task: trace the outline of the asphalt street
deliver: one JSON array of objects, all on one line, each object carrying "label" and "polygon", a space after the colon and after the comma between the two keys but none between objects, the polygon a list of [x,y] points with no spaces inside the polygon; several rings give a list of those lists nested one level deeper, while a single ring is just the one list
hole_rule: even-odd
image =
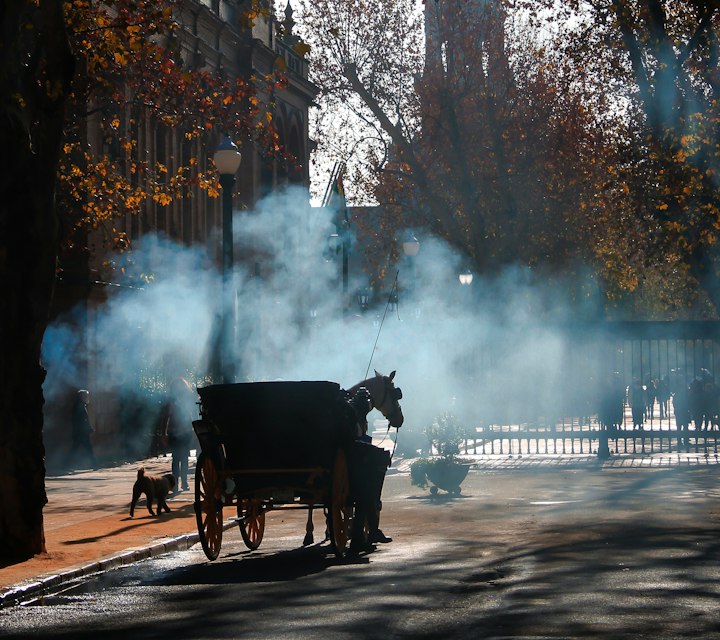
[{"label": "asphalt street", "polygon": [[604,465],[591,460],[539,460],[528,457],[489,461],[467,477],[460,497],[431,497],[427,490],[412,486],[402,469],[386,478],[382,528],[395,539],[367,555],[342,561],[334,557],[324,542],[303,549],[304,512],[271,512],[260,550],[248,552],[235,528],[226,531],[219,559],[210,563],[197,545],[66,584],[62,590],[29,603],[0,610],[1,637],[96,638],[99,626],[108,637],[159,638],[702,638],[720,637],[715,611],[720,593],[720,493],[714,459],[682,460],[623,458]]}]

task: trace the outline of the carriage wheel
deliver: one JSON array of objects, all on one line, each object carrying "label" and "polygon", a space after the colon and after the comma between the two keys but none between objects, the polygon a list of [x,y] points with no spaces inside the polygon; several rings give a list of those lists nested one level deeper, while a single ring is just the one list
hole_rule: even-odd
[{"label": "carriage wheel", "polygon": [[222,541],[223,523],[222,506],[219,477],[212,459],[201,453],[197,461],[195,479],[195,510],[199,536],[202,547],[209,560],[215,560],[219,554]]},{"label": "carriage wheel", "polygon": [[262,509],[262,501],[255,499],[244,499],[238,501],[237,509],[239,521],[238,522],[242,538],[246,546],[251,550],[256,550],[260,545],[263,538],[265,526],[265,513]]},{"label": "carriage wheel", "polygon": [[350,495],[347,463],[344,451],[338,449],[332,474],[331,484],[330,505],[328,516],[328,526],[331,545],[334,552],[338,557],[342,557],[345,553],[349,536],[349,523],[351,510],[348,508]]}]

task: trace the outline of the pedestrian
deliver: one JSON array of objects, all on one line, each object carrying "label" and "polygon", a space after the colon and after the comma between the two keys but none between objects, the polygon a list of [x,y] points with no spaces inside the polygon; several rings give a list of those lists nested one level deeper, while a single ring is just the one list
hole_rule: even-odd
[{"label": "pedestrian", "polygon": [[701,377],[694,377],[688,389],[688,398],[690,405],[690,418],[695,424],[695,431],[705,430],[705,399],[704,388],[705,384]]},{"label": "pedestrian", "polygon": [[660,378],[657,384],[657,396],[659,404],[660,414],[660,419],[669,419],[669,413],[670,385],[667,376],[663,374]]},{"label": "pedestrian", "polygon": [[598,391],[598,422],[608,431],[615,431],[623,424],[624,420],[625,394],[625,389],[622,385],[619,372],[614,372],[607,379],[604,386],[599,386]]},{"label": "pedestrian", "polygon": [[172,457],[172,473],[176,479],[176,491],[189,491],[188,474],[188,467],[190,452],[194,437],[192,426],[194,414],[195,397],[190,384],[183,378],[177,378],[170,384],[169,395],[161,413],[161,432],[167,441]]},{"label": "pedestrian", "polygon": [[646,396],[644,387],[637,378],[628,388],[627,397],[628,395],[628,403],[631,408],[633,424],[633,429],[643,429],[644,414],[646,407]]},{"label": "pedestrian", "polygon": [[649,418],[652,422],[654,418],[654,407],[657,396],[657,388],[655,380],[649,375],[647,375],[644,387],[645,389],[645,418]]},{"label": "pedestrian", "polygon": [[74,403],[72,409],[72,440],[71,463],[74,469],[84,465],[88,465],[92,468],[96,468],[97,464],[91,439],[91,435],[94,431],[89,418],[88,407],[90,403],[90,394],[88,390],[82,389],[77,391]]}]

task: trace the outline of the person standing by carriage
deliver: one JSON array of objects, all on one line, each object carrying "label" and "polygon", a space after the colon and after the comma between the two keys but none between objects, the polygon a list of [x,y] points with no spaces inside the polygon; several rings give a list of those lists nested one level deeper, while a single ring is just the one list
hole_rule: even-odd
[{"label": "person standing by carriage", "polygon": [[175,475],[177,491],[189,490],[188,475],[188,466],[191,446],[193,442],[194,433],[192,429],[192,425],[195,397],[191,387],[184,378],[177,378],[170,383],[169,396],[161,411],[161,433],[166,437],[172,456],[172,474]]},{"label": "person standing by carriage", "polygon": [[390,453],[383,449],[372,445],[372,439],[368,432],[367,414],[373,409],[372,398],[367,388],[359,387],[348,401],[354,412],[357,428],[356,439],[353,445],[350,468],[350,482],[356,497],[355,513],[351,535],[350,551],[355,553],[370,550],[375,543],[392,543],[392,538],[385,535],[379,526],[380,514],[382,507],[381,496],[385,473],[391,462]]}]

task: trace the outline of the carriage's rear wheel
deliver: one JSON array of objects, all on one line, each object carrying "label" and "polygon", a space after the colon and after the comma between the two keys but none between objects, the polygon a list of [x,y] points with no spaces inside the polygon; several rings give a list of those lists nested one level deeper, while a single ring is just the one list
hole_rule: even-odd
[{"label": "carriage's rear wheel", "polygon": [[263,538],[265,526],[265,513],[262,509],[262,501],[255,499],[243,499],[238,501],[237,509],[239,521],[239,526],[242,538],[246,546],[251,550],[256,550],[260,545]]},{"label": "carriage's rear wheel", "polygon": [[220,480],[213,460],[201,453],[197,461],[195,479],[195,510],[199,536],[202,547],[209,560],[214,560],[218,557],[222,542],[223,522]]},{"label": "carriage's rear wheel", "polygon": [[351,509],[348,508],[350,504],[350,494],[347,461],[344,451],[340,449],[337,452],[331,478],[331,488],[328,517],[328,527],[331,545],[335,554],[340,558],[345,554],[349,537]]}]

